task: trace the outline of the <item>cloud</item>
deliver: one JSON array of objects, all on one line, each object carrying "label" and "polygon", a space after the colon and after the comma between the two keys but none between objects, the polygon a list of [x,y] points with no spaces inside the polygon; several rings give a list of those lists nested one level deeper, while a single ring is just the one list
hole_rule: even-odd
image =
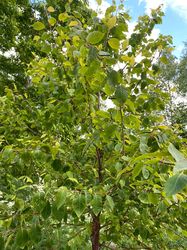
[{"label": "cloud", "polygon": [[90,0],[88,1],[89,3],[90,8],[97,12],[98,13],[99,13],[98,17],[102,18],[104,15],[107,8],[111,6],[110,5],[106,0],[103,0],[101,5],[99,7],[98,5],[96,1],[97,0]]},{"label": "cloud", "polygon": [[157,6],[163,5],[163,9],[167,8],[166,7],[166,1],[168,0],[139,0],[139,4],[141,4],[143,1],[145,4],[146,13],[149,14],[151,13],[151,9],[155,9],[159,7]]},{"label": "cloud", "polygon": [[163,6],[163,10],[168,9],[166,8],[171,8],[173,10],[179,15],[187,21],[187,1],[185,0],[139,0],[139,4],[141,4],[143,1],[145,4],[146,13],[150,14],[151,9],[155,9],[156,8],[160,5],[162,4]]},{"label": "cloud", "polygon": [[155,27],[152,31],[151,36],[150,34],[150,38],[155,40],[159,37],[160,31],[160,29],[156,28]]}]

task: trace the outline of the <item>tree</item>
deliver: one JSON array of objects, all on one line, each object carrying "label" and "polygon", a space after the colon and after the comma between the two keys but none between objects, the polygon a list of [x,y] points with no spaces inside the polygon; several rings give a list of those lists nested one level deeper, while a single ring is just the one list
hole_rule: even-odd
[{"label": "tree", "polygon": [[184,43],[184,48],[182,52],[182,57],[181,55],[180,61],[178,67],[178,76],[177,80],[179,92],[184,96],[186,95],[187,89],[186,76],[187,78],[187,71],[186,67],[187,63],[187,43]]},{"label": "tree", "polygon": [[[18,1],[12,0],[4,0],[1,6],[0,13],[1,18],[0,22],[0,79],[1,83],[0,90],[3,91],[5,85],[9,85],[11,87],[14,82],[18,85],[25,86],[29,85],[29,80],[26,74],[27,67],[30,62],[33,58],[34,47],[32,39],[36,32],[31,25],[39,19],[41,19],[44,23],[48,22],[48,14],[45,6],[48,5],[49,6],[51,2],[50,0],[45,1],[41,1],[19,0]],[[53,0],[52,2],[57,10],[60,9],[63,13],[65,6],[65,1]],[[76,8],[78,12],[82,5],[88,1],[81,0],[77,0],[72,2],[72,8],[75,9]],[[44,53],[40,51],[40,56],[43,56]]]},{"label": "tree", "polygon": [[[186,113],[186,104],[184,100],[185,94],[186,96],[185,87],[185,67],[186,62],[185,49],[184,49],[182,57],[178,60],[173,55],[166,53],[165,57],[169,63],[165,64],[162,63],[159,65],[161,73],[160,76],[161,88],[169,93],[170,93],[170,100],[168,104],[166,106],[166,115],[168,124],[179,127],[179,130],[180,136],[185,137],[186,135],[187,118]],[[178,101],[175,100],[178,99]]]},{"label": "tree", "polygon": [[[83,5],[79,13],[74,9],[71,1],[66,1],[65,8],[62,13],[58,13],[54,6],[46,6],[48,22],[39,20],[32,25],[37,33],[34,37],[35,45],[35,58],[31,61],[28,72],[32,83],[26,88],[14,83],[14,89],[6,85],[4,94],[1,98],[1,185],[1,216],[0,223],[2,227],[1,248],[12,249],[120,249],[128,248],[159,249],[175,248],[180,249],[186,248],[185,212],[186,206],[185,202],[186,194],[182,191],[186,187],[185,158],[171,143],[168,152],[167,147],[171,141],[178,140],[169,127],[162,125],[163,117],[160,113],[168,96],[159,89],[158,72],[155,57],[160,51],[169,49],[170,43],[166,37],[161,36],[155,41],[148,38],[155,24],[160,23],[163,13],[159,10],[153,11],[151,16],[141,16],[130,39],[127,38],[129,16],[126,12],[117,11],[116,6],[109,7],[101,20],[96,13],[89,10]],[[172,173],[171,166],[175,165],[172,156],[176,159],[176,174],[169,178]],[[114,107],[104,107],[106,99],[112,99]],[[122,69],[116,68],[119,63],[123,65]],[[141,62],[136,60],[141,54]],[[180,151],[185,152],[181,146]]]}]

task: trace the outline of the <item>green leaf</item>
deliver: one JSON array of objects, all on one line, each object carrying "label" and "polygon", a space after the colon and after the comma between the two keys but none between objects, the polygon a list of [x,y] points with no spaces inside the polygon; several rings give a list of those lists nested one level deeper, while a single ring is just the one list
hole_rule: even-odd
[{"label": "green leaf", "polygon": [[38,21],[33,24],[33,28],[38,31],[45,29],[45,26],[42,22]]},{"label": "green leaf", "polygon": [[112,211],[115,205],[113,200],[111,196],[108,195],[107,194],[106,199],[111,209]]},{"label": "green leaf", "polygon": [[134,103],[128,99],[126,102],[126,104],[132,113],[135,114],[136,110],[135,109]]},{"label": "green leaf", "polygon": [[94,195],[94,196],[91,202],[92,209],[95,215],[98,215],[101,211],[103,207],[102,198],[100,195]]},{"label": "green leaf", "polygon": [[76,195],[78,196],[74,198],[73,203],[73,209],[77,216],[78,217],[80,217],[83,213],[86,207],[86,202],[85,195],[81,194],[78,194],[80,195]]},{"label": "green leaf", "polygon": [[138,196],[139,200],[143,203],[145,204],[149,204],[148,195],[147,193],[143,192],[144,193],[140,193]]},{"label": "green leaf", "polygon": [[151,203],[155,205],[157,205],[159,202],[159,194],[153,193],[148,193],[148,199],[149,203]]},{"label": "green leaf", "polygon": [[171,142],[168,147],[168,150],[173,157],[176,161],[181,161],[185,160],[185,159],[184,155],[177,150]]},{"label": "green leaf", "polygon": [[140,163],[137,163],[132,172],[132,176],[134,180],[138,175],[139,175],[141,171],[143,166],[142,162],[138,162]]},{"label": "green leaf", "polygon": [[117,50],[118,48],[119,50],[120,43],[118,39],[116,38],[112,38],[108,40],[108,43],[110,47]]},{"label": "green leaf", "polygon": [[117,87],[115,93],[115,97],[117,101],[121,104],[123,104],[127,99],[128,98],[128,94],[124,86],[120,85],[118,86]]},{"label": "green leaf", "polygon": [[62,186],[63,187],[60,187],[58,191],[57,191],[55,204],[56,204],[58,210],[65,202],[68,194],[68,190],[67,188]]},{"label": "green leaf", "polygon": [[4,250],[5,248],[5,243],[3,238],[0,234],[0,250]]},{"label": "green leaf", "polygon": [[88,43],[93,44],[98,44],[103,39],[105,34],[102,32],[98,31],[94,31],[90,33],[89,33],[86,39]]},{"label": "green leaf", "polygon": [[21,246],[19,247],[24,247],[27,242],[29,239],[28,233],[27,230],[23,229],[21,229],[17,232],[15,241],[16,245]]},{"label": "green leaf", "polygon": [[149,177],[149,172],[144,166],[142,169],[142,172],[144,179],[148,179]]},{"label": "green leaf", "polygon": [[42,209],[42,213],[41,213],[43,218],[46,219],[50,216],[51,212],[51,207],[49,201],[48,201],[45,206],[43,210]]},{"label": "green leaf", "polygon": [[177,161],[174,167],[173,172],[175,173],[181,171],[187,170],[187,159],[183,160]]},{"label": "green leaf", "polygon": [[37,243],[38,242],[41,240],[41,229],[38,225],[34,225],[34,227],[33,225],[29,233],[29,236],[32,241]]},{"label": "green leaf", "polygon": [[52,214],[53,218],[59,221],[60,222],[65,216],[66,218],[66,211],[62,205],[58,210],[55,204],[53,204],[52,209]]},{"label": "green leaf", "polygon": [[142,153],[146,153],[148,150],[147,141],[148,143],[148,137],[146,135],[142,135],[140,138],[140,147],[139,145],[140,149],[141,154]]},{"label": "green leaf", "polygon": [[169,178],[165,184],[164,190],[167,196],[171,196],[176,194],[177,193],[182,191],[187,185],[187,175],[181,174],[177,174]]}]

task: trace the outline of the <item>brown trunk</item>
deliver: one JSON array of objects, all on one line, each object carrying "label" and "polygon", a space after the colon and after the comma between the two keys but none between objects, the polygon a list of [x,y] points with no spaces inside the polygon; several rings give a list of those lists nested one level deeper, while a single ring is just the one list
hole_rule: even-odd
[{"label": "brown trunk", "polygon": [[92,234],[91,238],[92,244],[92,250],[99,250],[100,248],[99,238],[100,230],[100,218],[99,220],[100,215],[92,215],[93,220],[92,223]]}]

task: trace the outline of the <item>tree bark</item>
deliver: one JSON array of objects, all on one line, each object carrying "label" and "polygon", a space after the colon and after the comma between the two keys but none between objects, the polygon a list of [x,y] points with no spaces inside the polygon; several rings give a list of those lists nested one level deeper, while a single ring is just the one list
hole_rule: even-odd
[{"label": "tree bark", "polygon": [[91,237],[92,245],[92,250],[99,250],[100,248],[99,238],[100,232],[100,214],[96,216],[96,215],[93,214],[92,217],[93,221],[92,219],[92,233]]}]

